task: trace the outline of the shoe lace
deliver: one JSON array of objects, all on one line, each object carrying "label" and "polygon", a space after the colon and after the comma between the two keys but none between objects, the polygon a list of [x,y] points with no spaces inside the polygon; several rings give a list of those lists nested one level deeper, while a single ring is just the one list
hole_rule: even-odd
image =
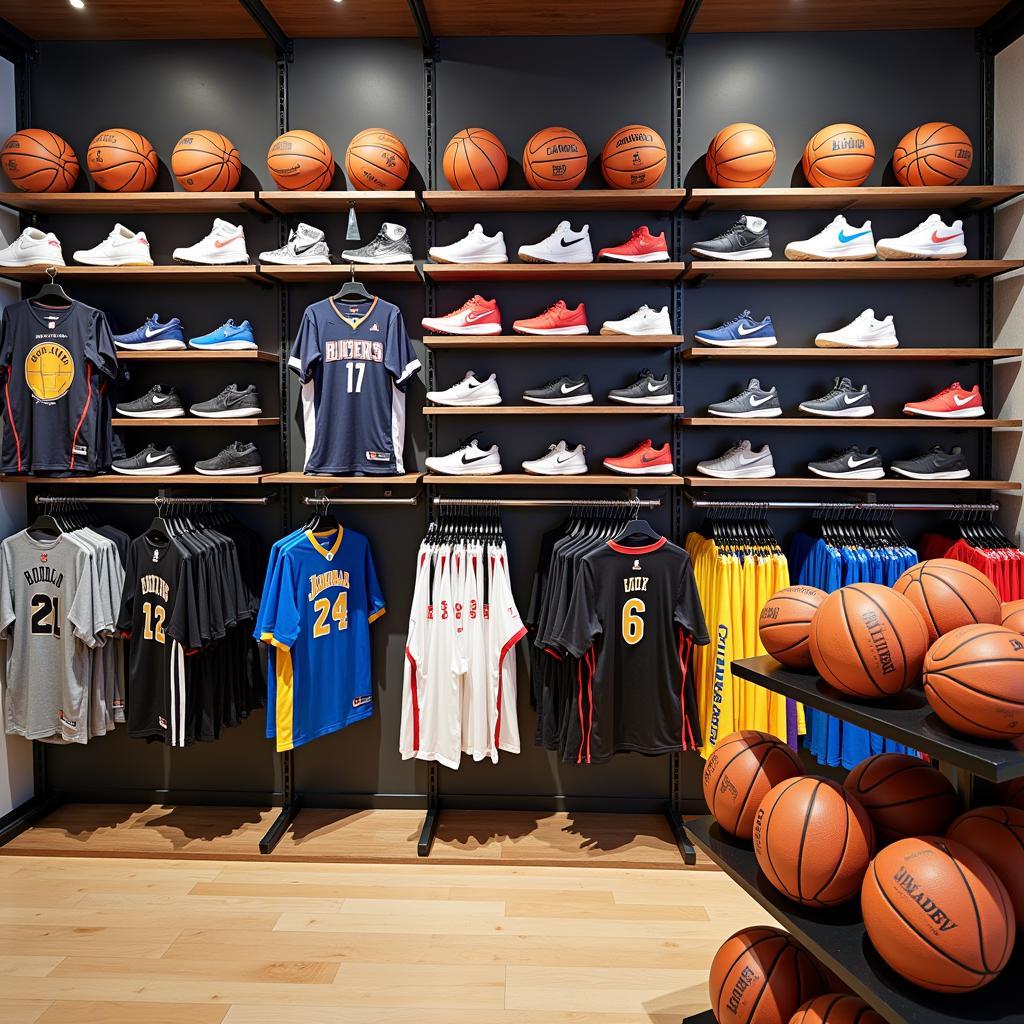
[{"label": "shoe lace", "polygon": [[458,442],[453,454],[456,454],[467,449],[477,442],[480,433],[476,432]]},{"label": "shoe lace", "polygon": [[745,309],[739,314],[723,322],[722,326],[729,326],[742,320],[751,318],[751,310]]},{"label": "shoe lace", "polygon": [[566,309],[565,301],[560,299],[554,304],[546,309],[544,315],[557,313]]},{"label": "shoe lace", "polygon": [[961,391],[965,390],[959,381],[956,381],[939,392],[935,397],[940,397],[957,391]]},{"label": "shoe lace", "polygon": [[459,307],[447,316],[453,316],[471,309],[478,304],[482,304],[484,301],[480,295],[474,295],[463,303],[463,305]]},{"label": "shoe lace", "polygon": [[653,448],[653,444],[651,439],[646,439],[620,458],[629,458],[638,454],[648,448]]}]

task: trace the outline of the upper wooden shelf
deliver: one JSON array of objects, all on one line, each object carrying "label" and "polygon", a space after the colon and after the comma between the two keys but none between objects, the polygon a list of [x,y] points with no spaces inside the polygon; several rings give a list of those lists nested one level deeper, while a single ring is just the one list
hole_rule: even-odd
[{"label": "upper wooden shelf", "polygon": [[424,263],[423,271],[427,278],[440,282],[447,281],[502,280],[527,281],[550,280],[601,280],[605,281],[644,280],[671,282],[679,278],[685,270],[685,264],[674,262],[638,264],[624,263],[556,264],[524,263],[490,264],[458,264]]},{"label": "upper wooden shelf", "polygon": [[908,416],[900,418],[871,417],[857,418],[819,417],[809,415],[800,417],[746,418],[720,417],[716,416],[684,418],[681,422],[688,427],[728,427],[735,429],[738,422],[750,427],[830,428],[916,428],[991,429],[1020,428],[1023,421],[1016,419],[988,419],[984,418],[946,419]]},{"label": "upper wooden shelf", "polygon": [[698,213],[714,210],[747,211],[881,209],[913,209],[970,211],[987,208],[1009,200],[1024,193],[1024,185],[1008,186],[963,185],[943,187],[767,188],[741,189],[699,188],[689,190],[684,207],[687,212]]},{"label": "upper wooden shelf", "polygon": [[130,213],[137,214],[183,214],[187,213],[230,214],[241,212],[266,213],[265,208],[260,205],[255,192],[242,191],[230,192],[199,192],[169,191],[130,193],[98,192],[42,193],[12,192],[0,193],[0,204],[20,211],[41,214],[78,214],[101,215]]},{"label": "upper wooden shelf", "polygon": [[1021,482],[970,479],[925,481],[894,477],[875,480],[852,479],[848,480],[820,478],[815,476],[792,478],[779,477],[764,479],[720,479],[699,475],[685,477],[686,485],[693,488],[770,489],[839,489],[851,491],[869,491],[889,489],[908,490],[976,491],[983,490],[1021,491]]},{"label": "upper wooden shelf", "polygon": [[365,265],[338,264],[306,266],[292,266],[261,264],[258,271],[264,277],[286,283],[299,283],[323,281],[339,282],[349,277],[354,272],[357,278],[370,278],[377,281],[385,281],[418,283],[423,280],[415,263],[405,264]]},{"label": "upper wooden shelf", "polygon": [[424,415],[561,415],[678,415],[684,412],[683,406],[667,406],[609,405],[592,404],[576,406],[558,405],[532,405],[462,406],[424,406],[423,411]]},{"label": "upper wooden shelf", "polygon": [[159,362],[209,362],[214,361],[235,362],[239,361],[268,363],[275,364],[279,362],[279,353],[257,350],[221,350],[205,351],[198,349],[170,350],[145,350],[137,351],[117,349],[118,361]]},{"label": "upper wooden shelf", "polygon": [[657,188],[640,190],[616,189],[536,190],[458,191],[424,191],[423,196],[424,205],[436,212],[588,211],[633,211],[672,212],[682,204],[686,195],[686,189]]},{"label": "upper wooden shelf", "polygon": [[261,474],[247,476],[211,476],[195,473],[182,473],[171,475],[140,476],[112,473],[88,476],[58,477],[27,475],[0,475],[0,483],[19,483],[36,486],[91,485],[135,486],[146,485],[161,487],[198,484],[215,486],[246,485],[262,484],[268,478]]},{"label": "upper wooden shelf", "polygon": [[[257,267],[252,265],[212,266],[197,266],[178,264],[169,265],[104,267],[82,266],[57,267],[57,280],[82,280],[166,283],[170,282],[189,283],[208,283],[238,280],[258,280]],[[36,281],[46,279],[46,268],[40,267],[6,268],[0,266],[0,278],[6,277],[13,280]]]},{"label": "upper wooden shelf", "polygon": [[283,191],[259,191],[258,196],[260,201],[275,212],[283,214],[329,212],[346,212],[351,205],[359,212],[421,212],[421,203],[413,190],[391,191],[358,191],[354,190],[308,191]]},{"label": "upper wooden shelf", "polygon": [[698,283],[705,279],[758,280],[845,280],[986,279],[1024,267],[1024,260],[913,260],[901,261],[880,259],[860,261],[799,261],[777,260],[737,261],[695,261],[686,265],[684,281]]},{"label": "upper wooden shelf", "polygon": [[111,421],[114,428],[201,428],[205,427],[244,428],[279,426],[280,418],[272,417],[206,418],[189,416],[166,418],[142,418],[113,416]]},{"label": "upper wooden shelf", "polygon": [[823,359],[895,361],[937,361],[966,360],[990,361],[1020,358],[1024,350],[1019,348],[957,347],[900,347],[893,349],[820,348],[811,346],[755,348],[745,347],[709,347],[696,344],[682,355],[685,361],[699,361],[707,359],[728,360],[772,359],[781,360],[818,360]]},{"label": "upper wooden shelf", "polygon": [[555,336],[514,335],[508,336],[454,336],[424,335],[423,344],[430,349],[541,349],[562,348],[588,350],[594,348],[673,348],[683,343],[683,337],[673,335],[647,336],[603,335]]},{"label": "upper wooden shelf", "polygon": [[269,484],[296,485],[305,485],[319,487],[350,485],[406,486],[418,483],[423,476],[418,473],[386,476],[366,475],[356,476],[308,475],[301,472],[289,472],[271,473],[264,476],[263,481]]},{"label": "upper wooden shelf", "polygon": [[637,487],[656,486],[681,486],[685,478],[676,475],[652,476],[638,476],[622,475],[600,472],[584,474],[568,476],[548,476],[520,473],[505,473],[494,475],[459,475],[427,474],[422,478],[425,484],[441,485],[526,486],[574,486],[578,487],[601,486]]}]

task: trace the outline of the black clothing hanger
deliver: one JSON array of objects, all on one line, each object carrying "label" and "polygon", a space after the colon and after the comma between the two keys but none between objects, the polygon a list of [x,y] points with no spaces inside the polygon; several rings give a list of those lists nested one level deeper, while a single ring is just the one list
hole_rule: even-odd
[{"label": "black clothing hanger", "polygon": [[57,281],[57,268],[48,266],[45,271],[49,281],[41,287],[39,291],[28,299],[29,302],[35,303],[45,300],[57,300],[69,307],[76,301],[71,298]]},{"label": "black clothing hanger", "polygon": [[342,301],[371,301],[375,298],[355,276],[355,264],[350,265],[351,275],[349,281],[345,282],[332,298]]},{"label": "black clothing hanger", "polygon": [[[657,541],[661,539],[661,533],[653,529],[647,521],[637,518],[632,518],[625,523],[612,539],[617,543],[621,544],[628,538],[645,538],[649,541]],[[639,515],[639,504],[638,502],[634,515]]]}]

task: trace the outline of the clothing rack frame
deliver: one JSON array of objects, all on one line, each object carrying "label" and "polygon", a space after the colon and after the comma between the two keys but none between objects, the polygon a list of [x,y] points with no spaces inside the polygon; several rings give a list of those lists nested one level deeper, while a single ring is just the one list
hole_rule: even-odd
[{"label": "clothing rack frame", "polygon": [[997,503],[904,503],[804,501],[738,501],[697,499],[688,494],[686,499],[691,507],[696,509],[807,510],[840,510],[844,511],[863,510],[931,512],[997,512],[1001,506]]},{"label": "clothing rack frame", "polygon": [[276,493],[252,497],[172,496],[160,494],[148,497],[68,496],[35,495],[34,503],[41,506],[82,504],[87,505],[153,505],[157,507],[196,504],[225,504],[266,506],[276,499]]},{"label": "clothing rack frame", "polygon": [[431,504],[437,508],[538,508],[543,507],[576,508],[633,509],[637,510],[659,508],[662,504],[661,499],[642,499],[635,497],[624,499],[505,499],[473,498],[451,498],[434,496]]}]

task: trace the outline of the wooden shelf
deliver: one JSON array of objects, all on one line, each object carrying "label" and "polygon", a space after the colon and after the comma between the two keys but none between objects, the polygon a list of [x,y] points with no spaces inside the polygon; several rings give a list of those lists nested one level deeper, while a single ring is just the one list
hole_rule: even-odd
[{"label": "wooden shelf", "polygon": [[440,283],[446,281],[507,280],[528,282],[541,280],[656,281],[672,282],[684,274],[685,265],[677,262],[662,262],[641,264],[622,263],[558,264],[517,263],[497,264],[459,264],[423,263],[423,271],[426,277]]},{"label": "wooden shelf", "polygon": [[676,475],[654,476],[634,476],[595,472],[586,474],[571,476],[544,476],[522,473],[504,473],[492,476],[478,475],[453,476],[427,473],[423,478],[423,484],[464,486],[468,485],[489,486],[573,486],[580,487],[603,486],[616,486],[625,488],[661,486],[681,486],[685,478]]},{"label": "wooden shelf", "polygon": [[673,348],[683,343],[683,338],[675,335],[655,336],[599,335],[561,336],[500,335],[486,336],[454,336],[424,335],[423,342],[426,347],[433,349],[540,349],[563,348],[573,349],[610,348]]},{"label": "wooden shelf", "polygon": [[173,418],[139,418],[114,416],[111,421],[113,428],[138,428],[142,427],[165,428],[191,428],[208,427],[249,428],[279,426],[280,421],[278,417],[207,418],[186,416]]},{"label": "wooden shelf", "polygon": [[956,280],[983,280],[1024,267],[1024,260],[932,260],[798,261],[776,260],[737,261],[697,260],[686,265],[684,280],[693,284],[706,279],[747,281],[752,280],[802,281],[807,280],[915,280],[943,279]]},{"label": "wooden shelf", "polygon": [[281,214],[304,213],[329,213],[346,212],[351,205],[359,212],[400,212],[419,213],[422,205],[413,190],[392,191],[283,191],[259,191],[258,200],[275,212]]},{"label": "wooden shelf", "polygon": [[514,416],[529,415],[681,415],[684,411],[683,406],[660,406],[604,405],[593,404],[582,406],[557,406],[537,405],[515,406],[510,405],[457,407],[435,406],[424,406],[423,415],[509,415]]},{"label": "wooden shelf", "polygon": [[199,484],[217,486],[262,484],[268,478],[262,474],[247,476],[208,476],[196,473],[182,473],[164,476],[134,476],[111,473],[88,476],[64,477],[17,475],[0,475],[0,483],[19,483],[36,486],[90,485],[135,486],[146,485],[160,487],[168,487]]},{"label": "wooden shelf", "polygon": [[[57,268],[57,281],[88,280],[129,282],[178,283],[185,284],[222,282],[236,280],[258,280],[257,266],[253,265],[217,266],[196,266],[172,264],[148,267],[144,266],[105,267],[68,266]],[[28,281],[46,280],[46,267],[16,268],[0,267],[0,278]]]},{"label": "wooden shelf", "polygon": [[730,360],[770,359],[783,360],[816,360],[841,359],[889,361],[938,361],[963,360],[992,361],[1003,359],[1019,359],[1024,351],[1020,348],[956,347],[900,347],[893,349],[820,348],[812,346],[755,348],[747,347],[709,347],[695,343],[693,347],[686,350],[683,355],[684,361],[699,361],[707,359]]},{"label": "wooden shelf", "polygon": [[239,212],[253,212],[264,214],[266,210],[259,204],[255,191],[214,192],[155,191],[135,193],[97,192],[43,193],[11,192],[0,194],[0,204],[20,211],[41,214],[83,214],[87,215],[136,214],[183,214],[192,213],[233,215]]},{"label": "wooden shelf", "polygon": [[962,186],[937,187],[773,188],[736,189],[700,188],[689,190],[684,207],[687,212],[698,213],[714,210],[750,211],[882,209],[913,209],[970,211],[983,209],[1009,200],[1024,193],[1024,185],[1007,186],[966,185]]},{"label": "wooden shelf", "polygon": [[957,480],[923,481],[893,477],[876,480],[845,480],[811,477],[725,480],[699,475],[685,477],[687,487],[726,489],[831,489],[853,491],[870,491],[891,489],[910,490],[975,491],[988,490],[1017,491],[1021,489],[1021,482],[971,479]]},{"label": "wooden shelf", "polygon": [[417,484],[422,478],[422,474],[416,473],[386,476],[357,475],[347,476],[309,475],[300,472],[283,472],[264,475],[263,480],[267,484],[300,485],[318,487],[349,485],[405,486]]},{"label": "wooden shelf", "polygon": [[348,278],[353,271],[358,278],[385,281],[419,283],[423,280],[415,263],[383,265],[356,265],[340,264],[313,266],[280,266],[261,264],[258,272],[264,277],[286,283],[313,282],[321,281],[340,282]]},{"label": "wooden shelf", "polygon": [[423,196],[424,206],[436,212],[444,212],[583,211],[630,211],[673,212],[684,202],[686,189],[655,188],[640,190],[612,189],[467,191],[424,191]]},{"label": "wooden shelf", "polygon": [[853,428],[905,428],[1000,429],[1021,428],[1022,420],[988,419],[981,418],[969,419],[936,419],[921,417],[886,418],[882,417],[848,418],[817,417],[808,415],[796,417],[756,418],[736,418],[712,416],[683,418],[683,426],[696,427],[729,427],[734,429],[738,423],[753,427],[828,428],[832,427]]},{"label": "wooden shelf", "polygon": [[258,350],[215,350],[207,351],[195,349],[173,350],[144,350],[138,351],[117,349],[118,361],[147,362],[203,362],[230,361],[257,362],[275,364],[280,361],[277,353]]}]

